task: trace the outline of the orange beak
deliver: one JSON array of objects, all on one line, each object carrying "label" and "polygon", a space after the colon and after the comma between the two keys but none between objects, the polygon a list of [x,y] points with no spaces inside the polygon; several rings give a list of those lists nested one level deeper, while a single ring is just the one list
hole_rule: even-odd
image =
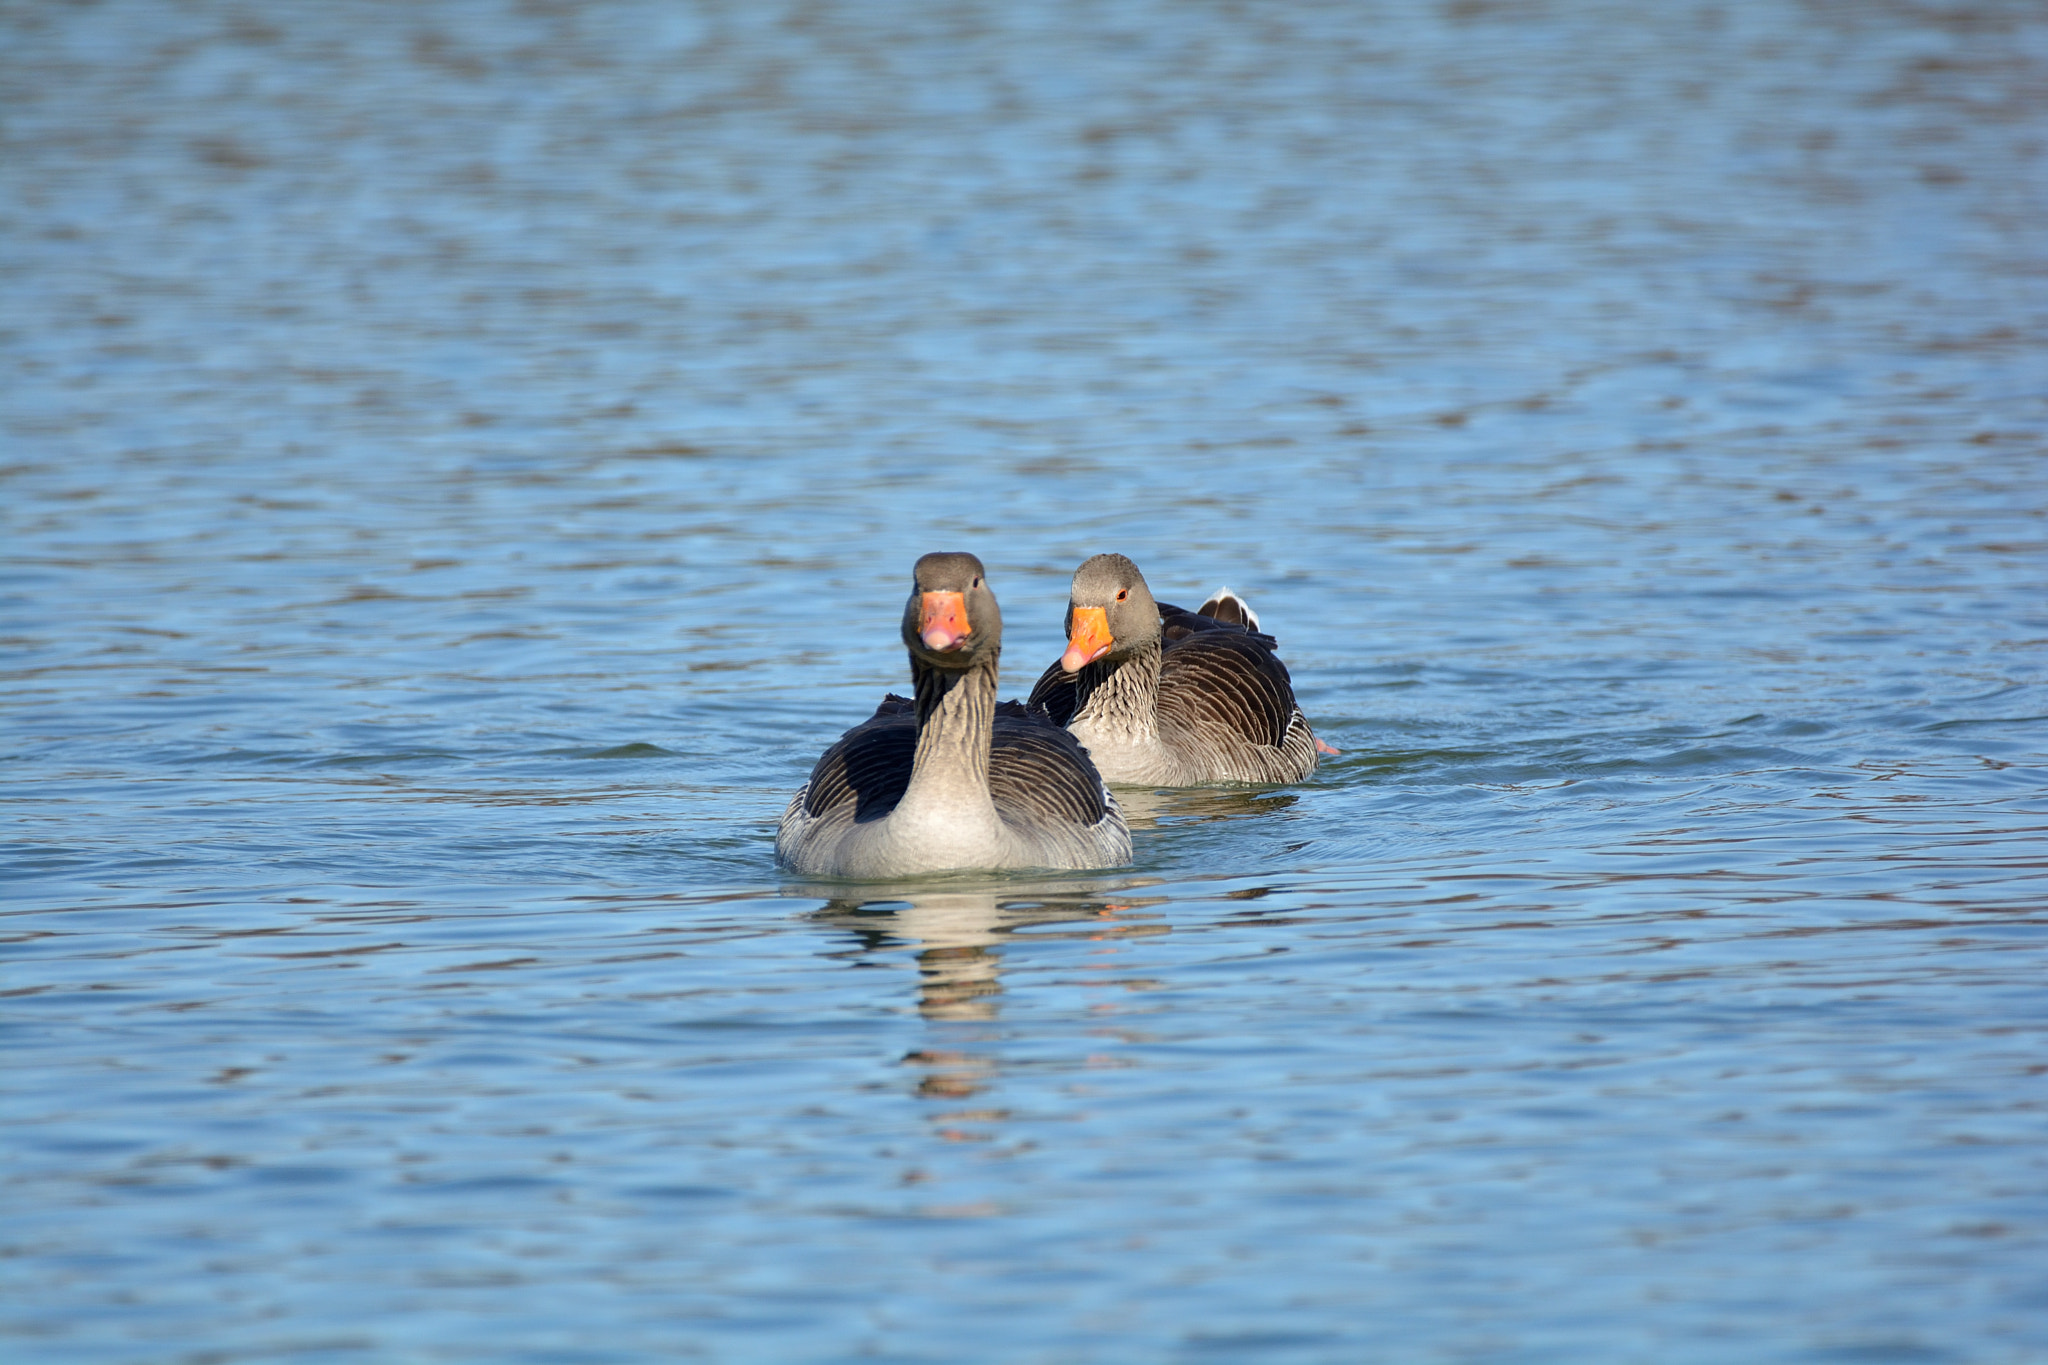
[{"label": "orange beak", "polygon": [[1070,614],[1070,635],[1068,647],[1059,663],[1064,672],[1072,674],[1109,652],[1114,642],[1103,608],[1072,608]]},{"label": "orange beak", "polygon": [[937,652],[949,652],[958,648],[971,631],[964,596],[961,592],[932,591],[921,594],[920,636],[926,647]]}]

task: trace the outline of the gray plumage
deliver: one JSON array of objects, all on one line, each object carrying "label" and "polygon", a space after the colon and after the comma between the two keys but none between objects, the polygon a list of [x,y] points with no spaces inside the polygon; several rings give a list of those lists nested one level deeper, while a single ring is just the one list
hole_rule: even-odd
[{"label": "gray plumage", "polygon": [[[1194,612],[1155,602],[1136,564],[1119,554],[1093,556],[1076,571],[1068,611],[1069,655],[1043,673],[1029,698],[1083,743],[1106,781],[1124,785],[1186,786],[1219,783],[1277,783],[1301,780],[1314,772],[1318,761],[1317,739],[1297,703],[1274,637],[1259,632],[1257,618],[1242,599],[1224,589]],[[1085,618],[1099,610],[1106,637]],[[1107,651],[1084,663],[1087,652],[1105,645]]]},{"label": "gray plumage", "polygon": [[1131,860],[1126,822],[1081,744],[1041,712],[995,700],[1001,633],[1000,613],[978,558],[958,553],[928,555],[919,561],[903,624],[916,696],[886,698],[870,719],[849,731],[824,753],[781,819],[777,842],[777,860],[798,874],[877,878],[956,870],[1084,869],[1122,866]]}]

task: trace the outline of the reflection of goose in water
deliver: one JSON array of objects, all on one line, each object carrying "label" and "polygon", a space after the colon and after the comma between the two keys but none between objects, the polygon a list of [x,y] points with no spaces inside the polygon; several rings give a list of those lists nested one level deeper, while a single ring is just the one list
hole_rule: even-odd
[{"label": "reflection of goose in water", "polygon": [[[1092,938],[1169,932],[1167,926],[1149,918],[1133,921],[1133,912],[1165,900],[1138,894],[1156,880],[1128,878],[1047,881],[1012,880],[974,885],[865,886],[866,899],[845,898],[843,887],[818,889],[839,895],[811,914],[816,921],[854,933],[859,945],[853,956],[887,953],[916,944],[919,1014],[935,1024],[973,1024],[996,1020],[1003,988],[1000,978],[1002,946],[1016,931],[1033,928],[1032,939],[1066,936]],[[993,1056],[946,1045],[913,1048],[901,1061],[920,1072],[916,1094],[930,1101],[959,1101],[978,1094],[996,1080],[999,1066]],[[990,1117],[975,1110],[935,1116],[953,1120]],[[1076,926],[1046,933],[1041,926]]]},{"label": "reflection of goose in water", "polygon": [[1130,923],[1130,912],[1163,899],[1135,894],[1156,882],[1139,878],[1100,879],[1020,880],[934,888],[930,885],[864,887],[862,899],[846,898],[843,886],[812,918],[858,935],[862,952],[883,952],[914,943],[919,974],[918,1009],[925,1018],[937,1021],[985,1021],[997,1017],[1002,944],[1021,929],[1067,924],[1090,926],[1075,932],[1087,937],[1166,932],[1166,926],[1152,922]]}]

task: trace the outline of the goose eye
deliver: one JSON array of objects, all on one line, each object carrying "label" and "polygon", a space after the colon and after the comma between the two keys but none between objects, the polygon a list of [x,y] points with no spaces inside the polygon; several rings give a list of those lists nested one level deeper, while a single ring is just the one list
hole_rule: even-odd
[{"label": "goose eye", "polygon": [[1129,589],[1124,589],[1118,591],[1115,601],[1122,602],[1128,599],[1129,593]]},{"label": "goose eye", "polygon": [[978,588],[982,586],[982,579],[978,576],[972,579],[971,588]]}]

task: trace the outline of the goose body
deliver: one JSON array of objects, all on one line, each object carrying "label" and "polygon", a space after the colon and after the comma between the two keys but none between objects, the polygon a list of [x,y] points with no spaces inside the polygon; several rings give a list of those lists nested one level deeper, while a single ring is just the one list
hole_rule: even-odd
[{"label": "goose body", "polygon": [[1130,837],[1124,818],[1080,742],[1036,710],[996,700],[1001,618],[978,558],[964,554],[933,554],[920,559],[904,619],[915,697],[888,696],[870,719],[849,731],[823,755],[783,815],[777,838],[777,861],[797,873],[852,878],[882,878],[960,870],[1087,869],[1119,866],[1131,861]]},{"label": "goose body", "polygon": [[1289,673],[1246,603],[1225,588],[1194,612],[1154,601],[1138,567],[1122,555],[1097,555],[1077,569],[1068,611],[1069,649],[1041,677],[1029,698],[1085,746],[1106,781],[1119,785],[1186,786],[1222,783],[1281,783],[1301,780],[1314,772],[1321,752],[1335,753],[1317,739],[1293,695]]}]

